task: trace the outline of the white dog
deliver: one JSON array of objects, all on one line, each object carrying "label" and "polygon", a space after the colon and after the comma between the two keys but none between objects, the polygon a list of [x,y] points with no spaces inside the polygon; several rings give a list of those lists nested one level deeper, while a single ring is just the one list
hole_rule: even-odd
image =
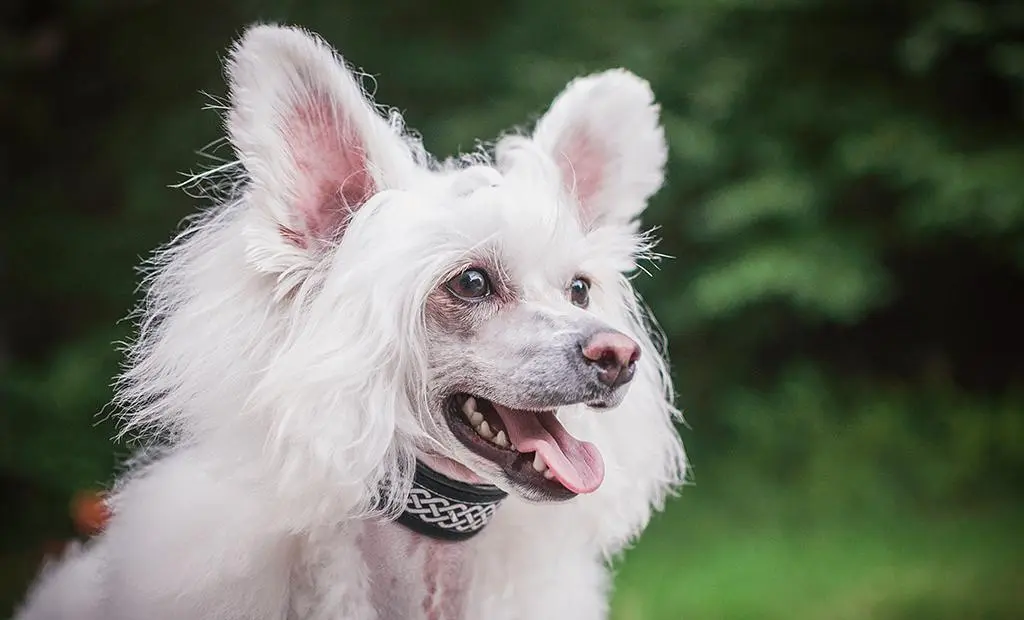
[{"label": "white dog", "polygon": [[229,55],[226,128],[238,158],[235,195],[200,218],[158,255],[118,393],[127,431],[170,437],[162,449],[131,469],[111,495],[112,519],[104,533],[44,571],[17,617],[22,620],[599,619],[607,616],[610,579],[606,561],[637,535],[685,473],[666,365],[627,275],[651,249],[636,220],[662,183],[667,146],[649,85],[626,71],[615,70],[574,80],[528,134],[498,139],[493,152],[436,164],[403,128],[398,113],[382,116],[329,45],[299,29],[257,25],[246,32]]}]

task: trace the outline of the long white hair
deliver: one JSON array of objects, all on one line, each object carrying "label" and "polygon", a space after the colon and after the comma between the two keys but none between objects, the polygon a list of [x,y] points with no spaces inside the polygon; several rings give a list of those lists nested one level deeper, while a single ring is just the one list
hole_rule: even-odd
[{"label": "long white hair", "polygon": [[[648,85],[630,74],[618,70],[572,82],[530,135],[510,135],[498,141],[493,162],[481,155],[440,165],[433,163],[394,112],[381,112],[364,93],[356,77],[323,41],[301,30],[262,26],[250,29],[233,50],[227,68],[231,96],[225,122],[239,165],[223,167],[236,191],[195,219],[149,263],[135,337],[115,393],[126,434],[170,436],[169,451],[198,447],[218,453],[230,475],[252,478],[289,510],[282,511],[296,528],[315,521],[395,512],[407,492],[417,445],[439,441],[437,421],[426,415],[430,378],[426,350],[430,345],[423,313],[429,295],[458,253],[458,244],[445,242],[460,231],[443,204],[465,193],[465,168],[484,167],[516,187],[525,202],[537,195],[576,195],[581,211],[571,219],[588,227],[588,259],[608,283],[594,310],[641,343],[644,359],[627,400],[616,410],[588,416],[576,410],[565,413],[574,432],[599,444],[610,467],[602,489],[563,508],[580,514],[606,550],[614,551],[639,530],[685,473],[684,453],[672,423],[678,418],[663,352],[651,335],[658,331],[625,275],[650,248],[649,238],[637,232],[636,220],[662,182],[666,143]],[[524,225],[537,212],[525,207],[518,217]]]}]

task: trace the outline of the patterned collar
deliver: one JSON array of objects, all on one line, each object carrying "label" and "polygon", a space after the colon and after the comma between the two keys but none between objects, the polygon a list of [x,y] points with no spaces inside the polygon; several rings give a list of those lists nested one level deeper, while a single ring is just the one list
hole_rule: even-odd
[{"label": "patterned collar", "polygon": [[468,539],[480,532],[491,519],[500,503],[508,494],[491,485],[475,485],[453,480],[417,461],[413,484],[406,501],[404,510],[396,521],[418,533],[438,540],[459,541]]}]

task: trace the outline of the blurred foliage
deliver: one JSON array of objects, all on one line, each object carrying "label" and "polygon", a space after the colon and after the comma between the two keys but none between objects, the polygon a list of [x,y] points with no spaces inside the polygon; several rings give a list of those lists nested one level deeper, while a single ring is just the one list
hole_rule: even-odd
[{"label": "blurred foliage", "polygon": [[[2,240],[0,323],[0,490],[34,515],[81,487],[105,483],[121,454],[111,454],[111,424],[95,417],[107,400],[119,357],[111,345],[130,333],[119,321],[135,299],[136,263],[196,208],[196,201],[169,186],[183,179],[174,175],[230,156],[225,148],[193,152],[220,136],[219,120],[203,93],[224,94],[219,62],[228,43],[253,20],[301,23],[323,34],[354,64],[380,80],[370,84],[381,102],[398,106],[436,154],[453,154],[539,113],[568,79],[590,70],[623,65],[649,79],[661,103],[671,147],[668,181],[646,218],[664,238],[655,276],[637,281],[668,333],[697,485],[730,489],[734,499],[845,507],[909,502],[936,508],[1015,496],[1024,478],[1024,332],[1020,326],[1024,288],[1024,4],[1011,0],[594,0],[304,2],[281,0],[13,0],[0,7],[0,177],[7,205]],[[810,494],[794,503],[784,489]],[[744,486],[740,470],[760,475]]]}]

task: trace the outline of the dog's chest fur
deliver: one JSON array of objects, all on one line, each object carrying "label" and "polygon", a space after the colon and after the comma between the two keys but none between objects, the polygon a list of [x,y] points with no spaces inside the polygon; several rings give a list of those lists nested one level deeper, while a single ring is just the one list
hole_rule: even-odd
[{"label": "dog's chest fur", "polygon": [[365,524],[356,541],[356,547],[366,567],[371,602],[378,613],[380,619],[421,618],[428,620],[457,620],[464,617],[468,580],[471,575],[467,570],[472,560],[474,550],[468,542],[444,542],[428,538],[393,524]]},{"label": "dog's chest fur", "polygon": [[440,542],[415,533],[396,523],[362,522],[350,523],[334,533],[307,539],[293,579],[291,620],[447,620],[535,618],[600,618],[605,604],[606,573],[602,561],[575,544],[565,544],[572,535],[559,528],[530,530],[500,520],[472,539],[459,542]]},{"label": "dog's chest fur", "polygon": [[307,540],[294,583],[292,612],[295,619],[332,620],[346,618],[385,620],[459,620],[466,618],[469,589],[472,578],[472,567],[478,551],[476,541],[448,542],[434,540],[411,531],[398,524],[366,521],[350,524],[334,534]]}]

